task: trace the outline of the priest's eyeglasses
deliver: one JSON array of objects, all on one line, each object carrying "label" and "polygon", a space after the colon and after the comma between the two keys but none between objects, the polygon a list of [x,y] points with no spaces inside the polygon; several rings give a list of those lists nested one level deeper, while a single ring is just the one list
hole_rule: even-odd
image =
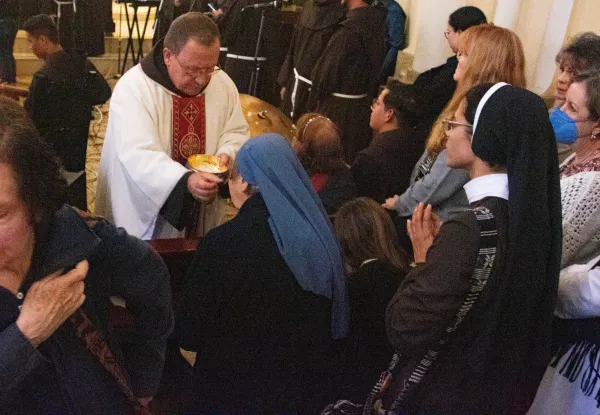
[{"label": "priest's eyeglasses", "polygon": [[205,77],[209,77],[213,75],[221,70],[218,66],[214,66],[210,68],[194,69],[193,70],[186,66],[181,63],[175,54],[171,54],[175,59],[186,75],[193,79]]},{"label": "priest's eyeglasses", "polygon": [[455,126],[462,126],[466,128],[468,134],[472,136],[473,130],[473,125],[452,120],[446,118],[442,121],[444,129],[444,134],[449,135],[452,130]]}]

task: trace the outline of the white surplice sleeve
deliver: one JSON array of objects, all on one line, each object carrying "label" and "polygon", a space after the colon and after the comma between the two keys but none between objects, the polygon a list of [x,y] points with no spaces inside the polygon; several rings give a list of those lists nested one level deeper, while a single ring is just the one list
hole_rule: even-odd
[{"label": "white surplice sleeve", "polygon": [[573,265],[566,268],[561,271],[559,280],[558,297],[554,315],[566,319],[600,317],[600,267],[589,268],[597,263],[600,257],[598,257],[591,261],[594,264]]},{"label": "white surplice sleeve", "polygon": [[218,148],[216,154],[224,153],[229,155],[233,160],[241,147],[249,138],[249,128],[242,110],[239,94],[235,85],[229,78],[226,82],[227,88],[228,100],[227,117],[219,138],[218,139]]},{"label": "white surplice sleeve", "polygon": [[171,117],[171,108],[160,108],[158,103],[141,96],[139,90],[135,90],[128,84],[118,91],[116,88],[111,103],[109,117],[114,121],[111,138],[115,141],[118,159],[120,164],[133,185],[137,187],[147,198],[153,201],[157,209],[161,208],[178,181],[188,170],[170,157],[170,148],[166,148],[164,137],[160,137],[157,122],[158,117]]}]

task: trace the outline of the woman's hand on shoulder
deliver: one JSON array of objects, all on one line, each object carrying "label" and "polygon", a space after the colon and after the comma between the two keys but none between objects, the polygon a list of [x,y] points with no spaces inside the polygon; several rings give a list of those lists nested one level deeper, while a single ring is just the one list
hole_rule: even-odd
[{"label": "woman's hand on shoulder", "polygon": [[84,260],[75,266],[76,267],[62,276],[62,270],[34,283],[28,291],[23,303],[20,315],[16,322],[23,335],[36,347],[51,336],[85,301],[84,287],[85,288],[84,280],[87,274],[89,266],[88,262]]},{"label": "woman's hand on shoulder", "polygon": [[395,206],[397,201],[399,198],[399,196],[397,195],[392,196],[394,197],[389,198],[388,197],[382,205],[385,209],[391,210],[395,210]]},{"label": "woman's hand on shoulder", "polygon": [[407,220],[407,231],[413,245],[414,259],[414,263],[425,263],[427,252],[432,244],[435,237],[441,228],[442,222],[437,214],[432,212],[432,207],[430,204],[426,206],[421,202],[415,209],[411,219]]}]

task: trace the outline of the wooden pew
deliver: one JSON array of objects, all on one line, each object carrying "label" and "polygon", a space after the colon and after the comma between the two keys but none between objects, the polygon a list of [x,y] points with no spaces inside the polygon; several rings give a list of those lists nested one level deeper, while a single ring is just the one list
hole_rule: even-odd
[{"label": "wooden pew", "polygon": [[[183,288],[183,282],[188,269],[192,263],[199,240],[195,239],[181,239],[159,239],[147,241],[150,246],[160,255],[169,270],[173,303],[175,309],[180,301]],[[120,339],[126,341],[133,332],[133,320],[131,315],[126,308],[119,306],[113,304],[111,308],[111,320],[116,333]]]}]

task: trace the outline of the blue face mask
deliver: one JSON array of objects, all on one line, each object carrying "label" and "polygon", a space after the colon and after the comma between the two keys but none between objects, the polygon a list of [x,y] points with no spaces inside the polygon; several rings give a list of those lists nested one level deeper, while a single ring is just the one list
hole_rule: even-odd
[{"label": "blue face mask", "polygon": [[564,144],[573,144],[577,140],[578,134],[576,123],[575,121],[559,108],[557,108],[551,112],[550,117],[550,121],[554,131],[556,138],[557,142]]}]

